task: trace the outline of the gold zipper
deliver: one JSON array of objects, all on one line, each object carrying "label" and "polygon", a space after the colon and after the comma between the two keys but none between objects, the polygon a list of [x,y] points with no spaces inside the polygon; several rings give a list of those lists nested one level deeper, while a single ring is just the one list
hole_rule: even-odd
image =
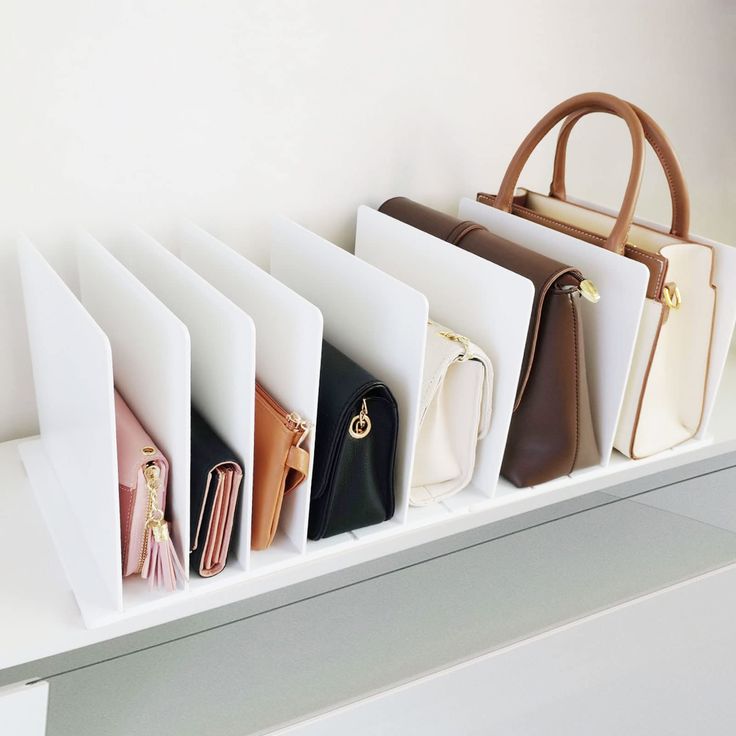
[{"label": "gold zipper", "polygon": [[289,428],[295,431],[300,430],[306,431],[309,427],[308,423],[296,412],[291,412],[286,416],[286,420]]},{"label": "gold zipper", "polygon": [[307,437],[311,429],[311,425],[296,412],[291,412],[286,416],[287,423],[290,429],[295,432],[300,431],[301,433],[295,446],[300,447]]},{"label": "gold zipper", "polygon": [[293,412],[287,413],[286,409],[281,405],[264,389],[256,382],[256,393],[263,399],[265,403],[291,431],[295,431],[299,429],[306,430],[309,426],[307,422],[303,420],[297,412]]}]

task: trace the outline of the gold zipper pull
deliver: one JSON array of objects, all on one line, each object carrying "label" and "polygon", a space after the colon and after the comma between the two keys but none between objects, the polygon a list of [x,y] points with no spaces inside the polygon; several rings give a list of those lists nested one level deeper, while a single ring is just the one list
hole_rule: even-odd
[{"label": "gold zipper pull", "polygon": [[286,418],[290,428],[293,430],[297,430],[298,429],[306,432],[309,430],[311,425],[305,420],[296,412],[291,412]]},{"label": "gold zipper pull", "polygon": [[287,423],[292,430],[295,430],[301,427],[303,421],[300,415],[296,412],[291,412],[286,416]]},{"label": "gold zipper pull", "polygon": [[311,425],[296,412],[291,412],[286,417],[289,428],[293,431],[300,430],[302,433],[297,442],[295,447],[300,447],[307,437],[311,429]]},{"label": "gold zipper pull", "polygon": [[144,476],[146,480],[147,489],[149,493],[149,509],[146,524],[147,528],[162,522],[164,516],[163,511],[160,507],[158,497],[158,492],[161,486],[160,476],[161,474],[160,468],[156,462],[148,462],[144,469]]},{"label": "gold zipper pull", "polygon": [[592,280],[584,279],[579,284],[578,290],[582,297],[592,303],[598,303],[600,300],[600,294]]},{"label": "gold zipper pull", "polygon": [[165,519],[163,510],[159,502],[159,491],[161,487],[161,469],[155,461],[149,461],[144,467],[144,475],[149,496],[148,513],[144,530],[144,543],[140,573],[142,578],[149,579],[150,587],[162,587],[171,592],[175,590],[179,580],[184,580],[186,576],[171,539],[168,523]]},{"label": "gold zipper pull", "polygon": [[[156,461],[148,461],[143,468],[143,472],[148,498],[146,516],[144,526],[143,540],[139,556],[139,560],[137,568],[137,573],[141,573],[149,553],[149,548],[151,524],[157,520],[163,520],[163,513],[159,507],[158,500],[158,491],[161,485],[160,477],[161,473],[160,467]],[[156,452],[155,448],[149,447],[141,449],[144,454],[150,455]]]}]

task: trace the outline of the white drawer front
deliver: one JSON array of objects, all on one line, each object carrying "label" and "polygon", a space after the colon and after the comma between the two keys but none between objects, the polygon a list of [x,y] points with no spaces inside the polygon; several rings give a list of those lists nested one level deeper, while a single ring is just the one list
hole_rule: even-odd
[{"label": "white drawer front", "polygon": [[31,684],[20,683],[0,688],[0,730],[9,736],[45,736],[46,726],[48,695],[48,682],[39,681]]},{"label": "white drawer front", "polygon": [[732,623],[736,614],[736,565],[623,605],[484,656],[277,731],[271,736],[403,736],[410,733],[425,736],[486,736],[490,734],[523,734],[527,736],[584,736],[592,732],[599,736],[650,736],[654,734],[728,736],[736,732],[736,707],[731,688],[736,679],[736,631]]}]

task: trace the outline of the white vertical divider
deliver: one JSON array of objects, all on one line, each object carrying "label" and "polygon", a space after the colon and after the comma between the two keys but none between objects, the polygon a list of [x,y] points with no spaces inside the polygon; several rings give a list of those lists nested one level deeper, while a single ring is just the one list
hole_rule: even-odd
[{"label": "white vertical divider", "polygon": [[114,409],[112,357],[108,338],[66,285],[29,241],[22,238],[18,250],[40,428],[40,439],[21,443],[20,452],[34,493],[86,625],[94,627],[102,618],[122,611],[121,557]]},{"label": "white vertical divider", "polygon": [[[316,422],[322,335],[322,315],[316,307],[234,250],[195,225],[186,224],[177,241],[181,258],[211,284],[252,317],[256,330],[256,379],[289,411],[296,411],[313,426]],[[314,432],[310,432],[303,445],[310,453],[310,467],[306,480],[284,499],[277,536],[269,549],[251,552],[251,565],[253,569],[286,563],[296,554],[305,553],[312,473]]]},{"label": "white vertical divider", "polygon": [[700,429],[696,437],[701,440],[707,436],[709,423],[715,406],[719,388],[730,350],[736,322],[736,261],[736,248],[728,245],[696,236],[691,236],[692,241],[712,246],[715,256],[715,269],[713,275],[713,283],[716,288],[716,308],[709,365],[709,370],[705,394],[703,415]]},{"label": "white vertical divider", "polygon": [[[361,207],[358,212],[356,255],[420,290],[428,299],[431,318],[468,337],[490,356],[494,370],[491,428],[486,438],[479,442],[474,476],[470,487],[441,505],[446,509],[455,510],[490,501],[495,493],[516,394],[534,293],[533,285],[529,280],[368,207]],[[410,509],[411,515],[421,519],[437,511],[432,507]]]},{"label": "white vertical divider", "polygon": [[[191,338],[191,380],[192,402],[212,427],[232,449],[243,468],[244,476],[230,552],[242,570],[247,570],[250,553],[254,399],[255,389],[255,327],[251,317],[145,232],[135,229],[109,247],[114,255],[186,325]],[[233,569],[232,560],[216,582],[222,582]],[[201,582],[196,575],[191,580]]]},{"label": "white vertical divider", "polygon": [[[614,438],[635,346],[648,282],[648,271],[644,265],[525,219],[469,199],[462,199],[459,206],[459,218],[477,221],[499,236],[578,269],[597,286],[601,299],[596,305],[581,299],[586,364],[593,419],[602,465],[607,465],[611,457]],[[589,468],[574,474],[590,472]]]},{"label": "white vertical divider", "polygon": [[[406,522],[419,410],[428,314],[427,298],[404,283],[293,222],[280,218],[274,221],[272,228],[271,271],[274,276],[316,305],[322,311],[326,339],[389,387],[399,406],[399,430],[395,479],[395,516],[385,524]],[[384,524],[353,531],[358,537],[377,533]]]},{"label": "white vertical divider", "polygon": [[[99,243],[89,235],[85,234],[78,239],[77,254],[82,302],[109,338],[112,351],[115,386],[140,422],[168,459],[170,468],[166,512],[173,531],[172,540],[181,560],[188,560],[189,538],[190,413],[190,339],[185,325]],[[166,600],[171,593],[148,590],[148,583],[137,576],[130,576],[123,581],[124,607]]]}]

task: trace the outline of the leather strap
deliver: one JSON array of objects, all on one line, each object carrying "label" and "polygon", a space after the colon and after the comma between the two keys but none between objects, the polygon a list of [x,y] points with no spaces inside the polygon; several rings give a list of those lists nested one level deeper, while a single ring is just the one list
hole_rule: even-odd
[{"label": "leather strap", "polygon": [[300,447],[292,446],[287,454],[286,465],[288,469],[284,492],[286,495],[293,490],[302,482],[308,473],[309,463],[309,453],[304,449]]},{"label": "leather strap", "polygon": [[623,254],[626,240],[634,215],[642,178],[645,159],[645,136],[639,117],[629,104],[614,96],[604,93],[586,93],[572,97],[556,106],[539,121],[526,137],[513,157],[503,178],[494,206],[506,212],[511,212],[514,192],[521,173],[531,154],[546,135],[560,122],[564,120],[567,116],[592,107],[605,110],[622,118],[628,126],[632,141],[632,166],[624,197],[618,217],[610,234],[605,243],[607,249]]},{"label": "leather strap", "polygon": [[[682,169],[670,142],[663,130],[648,114],[633,104],[629,103],[641,122],[645,137],[656,154],[665,174],[669,188],[672,206],[672,219],[670,233],[685,240],[689,240],[690,208],[689,194]],[[610,112],[603,108],[591,106],[590,108],[578,111],[568,116],[560,129],[555,154],[552,182],[549,193],[551,197],[564,201],[566,197],[565,176],[567,147],[570,135],[577,122],[586,115],[597,112]]]}]

